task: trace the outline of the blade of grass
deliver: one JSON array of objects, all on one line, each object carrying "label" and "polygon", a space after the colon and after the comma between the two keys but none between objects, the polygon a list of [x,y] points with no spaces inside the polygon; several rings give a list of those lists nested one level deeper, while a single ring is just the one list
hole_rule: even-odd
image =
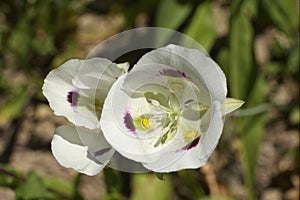
[{"label": "blade of grass", "polygon": [[135,174],[133,180],[133,193],[131,199],[132,200],[139,200],[141,199],[146,200],[159,199],[163,200],[166,199],[170,199],[171,195],[171,184],[167,177],[167,175],[165,180],[160,180],[153,174]]},{"label": "blade of grass", "polygon": [[[254,32],[250,18],[256,15],[257,2],[256,0],[244,1],[237,0],[233,2],[231,15],[230,18],[230,44],[228,66],[228,72],[230,92],[232,97],[244,100],[246,103],[243,108],[249,108],[254,107],[263,103],[264,97],[263,88],[265,84],[262,76],[258,69],[254,55]],[[264,135],[264,124],[266,117],[264,113],[252,116],[246,116],[238,118],[237,123],[237,130],[240,136],[241,144],[241,159],[245,181],[248,191],[248,200],[256,199],[254,184],[254,174],[258,152],[259,152],[259,148]]]},{"label": "blade of grass", "polygon": [[214,42],[216,38],[216,33],[213,15],[212,10],[212,4],[209,0],[205,2],[200,4],[197,9],[193,18],[190,24],[184,32],[184,33],[192,38],[202,45],[206,51],[210,51]]}]

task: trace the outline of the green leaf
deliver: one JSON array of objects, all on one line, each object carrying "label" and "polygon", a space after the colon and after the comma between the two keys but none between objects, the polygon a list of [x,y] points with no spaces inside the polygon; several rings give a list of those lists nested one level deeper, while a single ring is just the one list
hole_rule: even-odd
[{"label": "green leaf", "polygon": [[8,120],[13,119],[19,115],[27,102],[28,95],[28,86],[24,85],[22,86],[21,86],[7,97],[7,99],[1,107],[0,112],[0,122]]},{"label": "green leaf", "polygon": [[[70,199],[75,198],[72,185],[69,183],[60,179],[54,177],[40,176],[33,172],[26,175],[23,173],[15,170],[9,166],[5,165],[0,165],[0,186],[8,187],[16,191],[17,199],[30,199],[34,198],[51,199]],[[76,196],[78,200],[81,199]],[[37,192],[35,193],[35,189]]]},{"label": "green leaf", "polygon": [[258,9],[258,4],[260,0],[246,0],[248,1],[240,0],[233,0],[231,3],[230,11],[231,13],[231,18],[233,18],[238,17],[241,13],[246,15],[250,17],[254,17],[257,15]]},{"label": "green leaf", "polygon": [[19,64],[25,68],[29,66],[25,66],[29,61],[29,60],[31,53],[31,42],[33,37],[32,34],[32,30],[31,26],[28,26],[29,21],[28,23],[26,16],[20,20],[20,21],[8,39],[8,44],[10,51],[12,51],[15,56],[18,63]]},{"label": "green leaf", "polygon": [[[181,4],[176,0],[163,0],[162,2],[161,0],[156,11],[156,13],[154,21],[155,26],[159,27],[166,28],[173,30],[177,30],[182,24],[184,22],[191,11],[192,8],[190,4]],[[157,43],[158,47],[166,44],[173,33],[172,31],[162,31],[164,32],[160,32]]]},{"label": "green leaf", "polygon": [[298,37],[299,18],[297,1],[295,0],[288,0],[284,1],[280,0],[263,0],[261,1],[262,9],[262,13],[263,12],[267,15],[277,28],[287,34],[290,38]]},{"label": "green leaf", "polygon": [[225,74],[229,76],[230,72],[229,63],[229,49],[225,47],[226,48],[222,48],[219,52],[217,56],[217,62],[220,66],[224,72]]},{"label": "green leaf", "polygon": [[293,124],[299,124],[300,122],[300,108],[299,106],[295,106],[291,111],[289,115],[290,122]]},{"label": "green leaf", "polygon": [[250,117],[244,117],[236,121],[239,124],[238,129],[241,134],[241,155],[243,170],[244,175],[246,184],[248,191],[248,195],[249,199],[256,199],[255,196],[256,196],[254,188],[254,175],[257,157],[260,147],[264,134],[264,124],[266,120],[266,116],[263,114],[259,115]]},{"label": "green leaf", "polygon": [[0,186],[3,187],[7,187],[14,188],[15,184],[16,186],[16,181],[13,177],[7,176],[4,174],[0,173]]},{"label": "green leaf", "polygon": [[253,29],[250,21],[247,16],[242,13],[240,15],[232,18],[231,23],[230,35],[229,64],[230,70],[228,75],[229,79],[229,86],[232,97],[246,100],[252,88],[256,78],[257,72],[257,68],[254,64],[253,45]]},{"label": "green leaf", "polygon": [[155,17],[155,25],[159,27],[167,28],[175,30],[182,24],[187,17],[191,10],[191,5],[189,4],[181,4],[176,0],[163,0],[165,1],[160,1]]},{"label": "green leaf", "polygon": [[0,165],[0,186],[3,187],[8,187],[12,189],[15,189],[17,185],[21,182],[22,182],[21,179],[25,178],[19,173],[14,170],[9,166],[1,164]]},{"label": "green leaf", "polygon": [[[190,24],[184,32],[184,33],[192,38],[202,45],[206,51],[210,51],[215,41],[216,37],[216,33],[213,14],[212,11],[212,4],[209,0],[199,5],[196,11]],[[185,41],[183,41],[184,45]]]},{"label": "green leaf", "polygon": [[18,186],[16,189],[16,195],[17,199],[34,199],[43,198],[46,196],[47,190],[44,184],[42,179],[33,172],[31,172],[28,177],[26,181],[18,185]]},{"label": "green leaf", "polygon": [[105,168],[103,172],[104,174],[104,179],[106,187],[106,191],[107,193],[100,199],[107,200],[116,200],[121,199],[121,181],[120,172],[111,168]]},{"label": "green leaf", "polygon": [[[237,129],[240,134],[241,142],[241,156],[245,179],[248,191],[248,195],[249,199],[255,199],[256,194],[254,188],[254,177],[255,169],[257,158],[262,140],[264,135],[264,125],[267,118],[265,113],[254,115],[241,117],[237,119]],[[262,76],[259,76],[249,97],[246,101],[245,107],[249,109],[258,105],[262,104],[264,101],[264,94],[263,94],[265,82]]]},{"label": "green leaf", "polygon": [[51,191],[55,191],[55,193],[59,193],[61,196],[70,197],[74,194],[74,189],[70,183],[54,177],[42,177],[43,183],[47,189]]},{"label": "green leaf", "polygon": [[299,40],[299,36],[298,39],[295,41],[296,43],[289,54],[287,65],[287,69],[289,73],[293,75],[294,73],[298,78],[299,70],[299,62],[300,64],[299,57],[300,52]]},{"label": "green leaf", "polygon": [[[264,103],[264,96],[263,89],[265,84],[261,73],[258,72],[258,67],[255,60],[254,53],[254,35],[251,20],[248,11],[253,15],[257,14],[254,11],[256,0],[249,2],[237,0],[233,2],[232,11],[230,18],[230,28],[229,37],[230,41],[228,67],[227,75],[229,78],[229,84],[230,92],[232,97],[245,100],[244,108],[250,109]],[[266,115],[263,113],[252,116],[244,116],[237,119],[237,130],[240,135],[241,143],[241,157],[243,168],[244,177],[248,191],[248,197],[250,200],[255,199],[254,180],[254,173],[257,157],[262,139],[264,135],[264,123],[266,119]]]},{"label": "green leaf", "polygon": [[198,180],[200,174],[198,170],[182,170],[177,172],[180,183],[182,186],[182,191],[186,191],[187,192],[192,196],[197,197],[195,198],[201,199],[205,196],[205,192],[203,188],[201,183],[199,183],[199,178]]},{"label": "green leaf", "polygon": [[139,199],[147,200],[160,199],[162,200],[171,198],[171,185],[170,181],[166,178],[166,180],[162,181],[158,179],[155,175],[151,174],[135,174],[133,177],[133,191],[132,195],[131,200],[141,200]]}]

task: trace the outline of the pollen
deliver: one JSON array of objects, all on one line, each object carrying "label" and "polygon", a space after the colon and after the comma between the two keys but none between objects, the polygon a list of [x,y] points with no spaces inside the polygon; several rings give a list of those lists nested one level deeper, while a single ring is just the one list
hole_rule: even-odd
[{"label": "pollen", "polygon": [[148,129],[150,129],[149,119],[150,118],[147,117],[143,118],[141,122],[144,127]]}]

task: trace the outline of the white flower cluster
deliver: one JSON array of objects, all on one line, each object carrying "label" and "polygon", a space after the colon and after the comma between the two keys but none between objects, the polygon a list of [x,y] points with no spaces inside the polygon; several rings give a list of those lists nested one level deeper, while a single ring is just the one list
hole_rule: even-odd
[{"label": "white flower cluster", "polygon": [[[218,65],[209,57],[200,51],[175,45],[168,45],[145,54],[128,73],[129,63],[117,64],[103,58],[95,58],[84,60],[71,60],[49,73],[44,82],[43,92],[55,114],[60,116],[64,116],[76,126],[62,126],[56,129],[52,142],[52,151],[54,156],[61,165],[72,168],[80,172],[90,175],[95,175],[107,165],[119,162],[113,157],[123,158],[139,164],[142,168],[156,172],[170,172],[185,169],[198,168],[204,165],[217,144],[223,129],[224,116],[243,105],[243,101],[226,97],[227,89],[225,76]],[[122,171],[122,162],[115,166]]]}]

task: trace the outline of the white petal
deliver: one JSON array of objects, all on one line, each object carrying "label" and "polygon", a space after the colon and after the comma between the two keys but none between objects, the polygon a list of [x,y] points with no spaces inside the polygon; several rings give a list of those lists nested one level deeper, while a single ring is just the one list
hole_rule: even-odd
[{"label": "white petal", "polygon": [[64,63],[64,64],[50,72],[45,79],[44,82],[43,88],[42,88],[44,96],[48,99],[50,107],[51,107],[56,115],[61,116],[65,116],[69,121],[74,122],[74,112],[72,107],[68,101],[68,97],[69,93],[77,90],[77,88],[73,86],[72,81],[73,78],[76,74],[79,67],[82,63],[82,61],[77,59],[73,59]]},{"label": "white petal", "polygon": [[120,154],[116,151],[113,156],[109,163],[108,162],[107,166],[117,170],[119,171],[131,173],[143,173],[150,172],[150,170],[146,169],[140,162],[136,162],[125,157]]},{"label": "white petal", "polygon": [[172,92],[177,99],[182,108],[184,103],[188,100],[194,100],[197,102],[202,102],[203,104],[210,105],[210,99],[206,89],[202,88],[202,90],[198,88],[194,83],[185,77],[178,71],[165,65],[159,64],[152,64],[143,64],[138,66],[134,66],[132,70],[126,77],[123,84],[123,89],[129,96],[133,96],[139,92],[141,93],[148,92],[154,92],[162,94],[166,99],[170,97],[170,92]]},{"label": "white petal", "polygon": [[[153,162],[159,158],[161,154],[168,147],[154,147],[153,141],[156,136],[142,138],[131,129],[125,122],[127,114],[128,108],[128,102],[130,99],[128,95],[123,91],[121,89],[125,76],[121,76],[114,84],[111,89],[105,101],[100,121],[101,126],[104,135],[109,144],[115,149],[122,155],[127,158],[131,159],[137,162]],[[144,105],[142,101],[138,103],[138,100],[135,105],[131,105],[134,107],[144,109],[138,104],[140,103]]]},{"label": "white petal", "polygon": [[107,91],[108,90],[118,77],[127,72],[128,68],[127,64],[123,64],[118,67],[114,62],[113,64],[110,60],[103,58],[92,58],[84,61],[80,67],[79,67],[78,71],[73,80],[74,85],[79,88],[84,89],[99,88],[107,88]]},{"label": "white petal", "polygon": [[[52,141],[51,146],[52,152],[57,161],[63,166],[68,168],[72,168],[79,172],[84,173],[88,175],[95,175],[102,170],[109,161],[113,153],[112,151],[108,151],[104,153],[106,156],[102,155],[102,162],[99,162],[90,152],[90,147],[91,149],[95,148],[96,141],[100,142],[104,140],[104,136],[98,133],[90,132],[92,131],[84,128],[76,129],[76,127],[68,126],[60,126],[56,131]],[[104,147],[98,146],[98,151],[102,148],[107,148],[107,145],[102,146]],[[85,139],[84,144],[83,143],[82,139]],[[103,157],[108,159],[104,161]],[[79,137],[78,133],[80,134],[81,138]],[[93,139],[95,142],[91,142]]]},{"label": "white petal", "polygon": [[[170,172],[177,171],[183,169],[193,169],[198,168],[202,166],[206,163],[208,158],[211,154],[215,148],[218,142],[222,132],[223,125],[222,112],[221,114],[220,102],[216,101],[214,103],[214,109],[210,124],[208,129],[206,133],[200,137],[200,140],[195,142],[192,146],[182,149],[179,151],[172,151],[165,154],[157,161],[152,163],[142,163],[146,168],[156,172]],[[182,152],[183,151],[186,153],[182,154]]]},{"label": "white petal", "polygon": [[45,96],[48,99],[50,107],[51,107],[56,115],[65,117],[71,122],[79,126],[84,126],[88,128],[93,129],[99,127],[99,122],[96,115],[95,108],[95,91],[79,89],[73,85],[72,80],[76,75],[80,67],[85,61],[81,60],[73,59],[68,61],[59,67],[53,70],[49,73],[45,79],[44,84],[42,89]]},{"label": "white petal", "polygon": [[128,70],[130,66],[129,62],[124,62],[126,63],[120,63],[116,64],[118,68],[119,68],[123,70],[123,73],[127,73]]},{"label": "white petal", "polygon": [[143,161],[147,161],[151,158],[144,157],[146,155],[141,153],[144,152],[144,147],[143,143],[138,140],[135,136],[133,132],[127,128],[124,123],[124,115],[126,114],[127,106],[129,98],[127,94],[121,90],[121,87],[125,76],[121,76],[113,85],[109,92],[104,104],[100,121],[101,127],[103,131],[104,135],[106,139],[112,146],[115,149],[121,154],[126,157],[132,159],[136,161],[142,160]]},{"label": "white petal", "polygon": [[225,99],[227,92],[226,82],[226,78],[224,74],[218,65],[210,58],[203,53],[198,50],[194,49],[190,49],[175,45],[169,45],[166,47],[161,48],[152,51],[144,55],[137,63],[137,67],[143,64],[151,63],[154,64],[162,64],[173,68],[185,73],[200,89],[202,91],[201,87],[207,88],[211,96],[212,100],[217,100],[223,102]]}]

